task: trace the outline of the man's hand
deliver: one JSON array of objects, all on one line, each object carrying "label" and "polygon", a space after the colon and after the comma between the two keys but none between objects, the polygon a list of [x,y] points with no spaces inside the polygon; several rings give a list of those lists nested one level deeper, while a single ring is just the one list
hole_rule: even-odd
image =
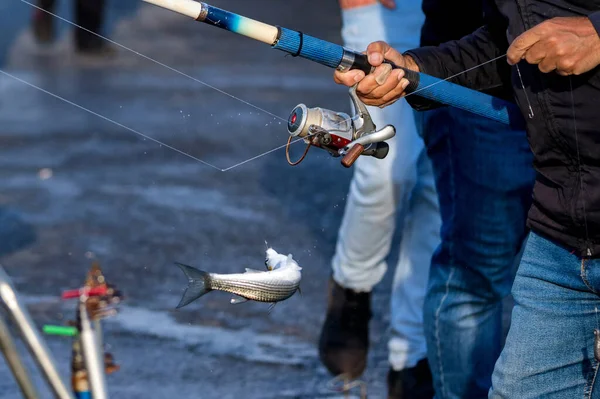
[{"label": "man's hand", "polygon": [[524,59],[531,64],[537,64],[540,71],[547,73],[555,70],[561,75],[577,75],[587,72],[600,64],[600,37],[588,17],[556,17],[540,24],[522,34],[514,40],[508,50],[507,56],[509,64],[513,65]]},{"label": "man's hand", "polygon": [[392,70],[389,64],[382,65],[384,59],[388,60],[399,66],[414,70],[419,71],[418,67],[410,57],[405,57],[384,42],[374,42],[369,45],[366,51],[370,64],[377,67],[374,72],[366,76],[361,70],[353,70],[345,72],[336,71],[334,75],[334,79],[336,83],[345,85],[351,87],[360,82],[357,87],[357,94],[361,101],[368,105],[383,107],[390,105],[400,99],[404,94],[404,90],[409,84],[408,80],[404,78],[404,71],[400,69],[396,69]]},{"label": "man's hand", "polygon": [[375,4],[379,2],[384,6],[390,9],[396,9],[396,4],[395,0],[339,0],[340,6],[343,9],[348,9],[363,6]]}]

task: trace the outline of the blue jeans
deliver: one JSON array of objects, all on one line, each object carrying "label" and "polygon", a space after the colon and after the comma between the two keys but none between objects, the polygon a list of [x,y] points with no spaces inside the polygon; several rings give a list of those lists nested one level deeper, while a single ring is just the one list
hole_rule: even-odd
[{"label": "blue jeans", "polygon": [[600,329],[600,296],[600,259],[581,259],[558,245],[532,232],[529,236],[512,291],[515,302],[510,330],[503,350],[493,374],[493,387],[490,391],[489,398],[517,398],[521,399],[544,398],[558,399],[589,398],[600,398],[600,392],[597,380],[598,363],[594,356],[594,329]]},{"label": "blue jeans", "polygon": [[423,135],[434,170],[442,220],[441,244],[433,254],[428,287],[424,305],[424,321],[428,355],[436,392],[436,398],[451,399],[485,398],[490,388],[493,369],[502,347],[502,300],[509,294],[514,274],[513,267],[527,233],[525,224],[535,176],[532,164],[533,158],[524,131],[511,131],[507,126],[454,108],[444,108],[423,113]]}]

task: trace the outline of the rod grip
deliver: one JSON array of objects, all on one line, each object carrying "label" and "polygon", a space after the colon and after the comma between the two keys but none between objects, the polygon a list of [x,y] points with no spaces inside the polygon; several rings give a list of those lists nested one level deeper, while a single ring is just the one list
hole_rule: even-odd
[{"label": "rod grip", "polygon": [[[403,69],[405,74],[405,78],[409,81],[409,84],[405,90],[406,93],[410,93],[416,90],[419,84],[420,78],[419,73],[409,69],[401,67],[397,65],[390,61],[387,60],[383,62],[391,65],[393,69]],[[357,69],[362,71],[366,74],[370,74],[375,68],[369,63],[367,54],[358,53],[354,53],[354,61],[350,69],[353,70]]]},{"label": "rod grip", "polygon": [[[403,69],[409,84],[404,91],[408,94],[416,92],[418,96],[443,104],[452,106],[520,129],[524,128],[524,122],[520,110],[515,104],[432,76],[404,68],[386,60],[394,69]],[[359,69],[367,74],[372,72],[373,67],[369,64],[367,54],[355,53],[354,61],[350,69]]]},{"label": "rod grip", "polygon": [[364,146],[360,144],[355,144],[343,157],[341,162],[344,167],[349,168],[353,165],[356,160],[360,157],[364,150]]}]

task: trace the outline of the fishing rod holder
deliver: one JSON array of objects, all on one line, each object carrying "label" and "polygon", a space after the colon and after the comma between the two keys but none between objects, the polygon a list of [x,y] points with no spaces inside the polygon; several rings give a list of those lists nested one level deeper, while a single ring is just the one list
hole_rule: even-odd
[{"label": "fishing rod holder", "polygon": [[5,309],[0,314],[0,355],[3,355],[25,399],[39,399],[40,396],[32,381],[31,374],[25,367],[9,328],[3,317],[5,313],[11,319],[40,369],[56,399],[108,399],[105,374],[111,374],[119,370],[112,354],[103,349],[101,320],[114,315],[124,296],[114,285],[107,283],[98,263],[94,263],[88,275],[84,286],[77,289],[64,291],[61,298],[65,300],[72,299],[77,300],[76,319],[65,326],[44,325],[43,332],[50,335],[74,336],[72,348],[71,377],[72,392],[68,389],[42,336],[7,273],[0,264],[0,310]]},{"label": "fishing rod holder", "polygon": [[[19,296],[10,278],[0,265],[0,303],[12,320],[20,333],[33,358],[39,367],[43,376],[50,387],[55,397],[61,399],[73,399],[73,395],[69,391],[56,367],[55,362],[44,340],[22,300]],[[39,395],[33,384],[29,373],[24,366],[13,342],[9,330],[2,321],[0,340],[0,345],[24,397],[28,399],[38,399]]]},{"label": "fishing rod holder", "polygon": [[[347,113],[333,111],[319,107],[309,108],[304,104],[297,105],[292,111],[288,119],[288,131],[290,135],[286,148],[287,161],[293,166],[299,164],[305,157],[311,146],[322,148],[335,157],[342,157],[341,164],[349,169],[361,155],[370,156],[380,159],[385,158],[389,151],[389,145],[384,141],[393,138],[396,132],[394,126],[387,125],[378,131],[365,104],[357,98],[356,85],[349,89],[349,94],[355,110],[355,117],[350,117]],[[289,147],[294,137],[302,138],[307,144],[305,152],[297,162],[291,162],[289,154]]]}]

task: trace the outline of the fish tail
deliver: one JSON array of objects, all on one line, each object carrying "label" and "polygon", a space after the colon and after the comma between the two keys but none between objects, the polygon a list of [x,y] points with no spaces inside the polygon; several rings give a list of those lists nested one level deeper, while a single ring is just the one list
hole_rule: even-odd
[{"label": "fish tail", "polygon": [[188,287],[186,289],[179,303],[176,308],[178,309],[185,306],[204,295],[212,290],[210,283],[210,277],[209,273],[199,270],[187,265],[175,262],[189,279]]}]

